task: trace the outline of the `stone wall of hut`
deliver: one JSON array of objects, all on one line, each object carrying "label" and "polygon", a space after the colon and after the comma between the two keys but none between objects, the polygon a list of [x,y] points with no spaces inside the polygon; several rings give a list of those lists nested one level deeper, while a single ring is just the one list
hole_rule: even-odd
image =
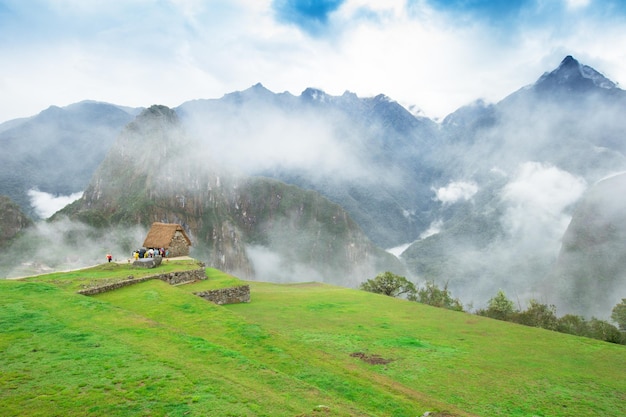
[{"label": "stone wall of hut", "polygon": [[169,257],[185,256],[189,256],[189,246],[187,241],[181,231],[176,231],[172,239],[168,248],[169,252]]}]

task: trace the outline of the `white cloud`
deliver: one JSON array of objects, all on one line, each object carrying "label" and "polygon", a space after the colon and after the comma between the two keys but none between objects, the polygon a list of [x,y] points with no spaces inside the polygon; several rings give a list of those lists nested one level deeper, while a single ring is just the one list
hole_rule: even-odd
[{"label": "white cloud", "polygon": [[407,243],[385,250],[389,253],[399,258],[402,253],[411,246],[412,242],[408,243]]},{"label": "white cloud", "polygon": [[48,218],[67,205],[75,201],[81,197],[83,193],[80,192],[65,196],[59,195],[56,196],[52,194],[40,191],[35,189],[28,190],[28,195],[31,201],[31,204],[39,216],[44,219]]},{"label": "white cloud", "polygon": [[563,234],[571,218],[566,210],[581,197],[587,185],[584,179],[573,175],[556,167],[535,162],[526,162],[521,164],[516,175],[503,190],[502,199],[508,207],[503,218],[503,225],[512,235],[528,241],[529,245],[536,245],[540,242],[551,242],[555,244]]},{"label": "white cloud", "polygon": [[256,279],[261,281],[282,282],[301,282],[314,281],[323,282],[324,278],[321,273],[306,265],[286,259],[283,255],[273,251],[269,248],[261,246],[250,246],[246,249],[249,258],[253,264]]},{"label": "white cloud", "polygon": [[432,188],[436,195],[436,199],[444,204],[452,204],[461,201],[466,201],[470,199],[478,192],[478,185],[473,182],[455,181],[457,182],[450,182],[447,186],[438,188],[438,189]]},{"label": "white cloud", "polygon": [[526,12],[511,28],[491,26],[488,21],[459,18],[457,14],[431,7],[427,1],[408,2],[400,1],[349,0],[329,16],[327,32],[318,37],[308,36],[296,27],[275,21],[271,0],[257,1],[250,0],[202,2],[195,0],[108,2],[106,7],[73,0],[48,1],[31,5],[27,2],[7,2],[14,14],[0,15],[0,37],[13,40],[0,45],[0,121],[32,115],[52,104],[62,105],[86,99],[91,99],[135,106],[146,106],[157,103],[174,107],[185,101],[198,98],[214,98],[261,82],[275,92],[290,91],[296,95],[307,87],[317,87],[337,96],[348,89],[363,97],[383,93],[406,106],[416,105],[431,117],[441,117],[478,98],[497,101],[524,85],[534,82],[542,73],[555,68],[565,55],[570,54],[601,71],[618,83],[626,78],[626,53],[622,47],[626,38],[626,26],[620,18],[607,18],[605,13],[573,13],[593,8],[587,0],[568,0],[565,4],[571,12],[545,13],[536,19],[544,2],[528,3]]},{"label": "white cloud", "polygon": [[591,2],[591,0],[565,0],[566,7],[570,10],[575,10],[584,8],[588,6]]},{"label": "white cloud", "polygon": [[431,224],[428,229],[421,233],[419,237],[420,239],[424,239],[430,236],[440,233],[441,229],[443,226],[443,221],[441,220],[436,220],[431,223]]}]

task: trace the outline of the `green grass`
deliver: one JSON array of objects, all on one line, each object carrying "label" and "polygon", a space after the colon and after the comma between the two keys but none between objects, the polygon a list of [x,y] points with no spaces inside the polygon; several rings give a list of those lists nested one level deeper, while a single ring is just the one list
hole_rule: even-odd
[{"label": "green grass", "polygon": [[241,286],[247,283],[229,274],[214,268],[206,268],[206,274],[208,279],[204,281],[195,282],[184,287],[191,292],[195,292]]},{"label": "green grass", "polygon": [[109,283],[127,279],[131,276],[135,278],[178,271],[198,269],[200,265],[196,260],[180,260],[170,261],[166,258],[157,268],[145,268],[132,266],[132,263],[104,263],[93,267],[66,272],[58,272],[30,277],[21,280],[31,282],[41,282],[50,283],[62,288],[73,291],[77,291],[83,288],[95,285]]},{"label": "green grass", "polygon": [[[420,416],[426,411],[453,416],[621,416],[626,415],[626,347],[508,323],[355,290],[313,283],[285,285],[251,282],[252,302],[219,307],[192,295],[191,291],[242,284],[235,277],[207,268],[208,282],[172,287],[161,281],[151,281],[89,298],[70,291],[83,276],[45,276],[44,282],[0,281],[0,408],[2,416],[136,416]],[[385,364],[368,364],[367,358],[385,358]],[[104,265],[89,278],[102,279]]]}]

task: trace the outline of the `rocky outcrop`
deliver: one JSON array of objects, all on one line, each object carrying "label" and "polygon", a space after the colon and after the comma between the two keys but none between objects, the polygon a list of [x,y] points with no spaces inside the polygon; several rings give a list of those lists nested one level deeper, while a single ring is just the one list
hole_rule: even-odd
[{"label": "rocky outcrop", "polygon": [[227,304],[246,303],[250,302],[250,287],[247,285],[243,285],[234,287],[200,292],[195,292],[194,294],[209,301],[219,305]]},{"label": "rocky outcrop", "polygon": [[61,213],[94,226],[114,226],[120,224],[150,224],[157,222],[180,224],[193,241],[194,256],[211,266],[246,279],[289,281],[323,281],[355,288],[363,279],[387,270],[401,274],[405,269],[396,258],[375,246],[343,208],[318,194],[268,178],[238,176],[221,167],[202,151],[203,143],[187,135],[175,112],[163,106],[154,106],[146,110],[125,128],[92,179],[82,198]]},{"label": "rocky outcrop", "polygon": [[160,265],[162,260],[162,256],[154,256],[156,257],[148,258],[143,258],[137,259],[133,262],[133,266],[138,267],[150,269],[148,268],[154,268]]},{"label": "rocky outcrop", "polygon": [[26,228],[32,226],[33,222],[22,212],[18,205],[13,202],[9,197],[4,196],[0,196],[0,248],[6,246],[8,242],[16,236],[20,232]]},{"label": "rocky outcrop", "polygon": [[559,312],[579,314],[589,317],[606,317],[610,315],[610,308],[621,301],[626,287],[626,248],[624,244],[626,240],[626,203],[623,197],[626,186],[626,174],[622,173],[603,180],[591,186],[578,204],[562,240],[562,246],[556,264],[549,277],[550,292],[556,295],[556,304]]}]

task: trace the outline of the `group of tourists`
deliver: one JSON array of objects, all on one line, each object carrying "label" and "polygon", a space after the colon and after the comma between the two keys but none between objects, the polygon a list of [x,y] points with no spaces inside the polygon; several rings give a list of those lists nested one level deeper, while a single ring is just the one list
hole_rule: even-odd
[{"label": "group of tourists", "polygon": [[135,250],[132,255],[135,260],[142,258],[152,258],[156,256],[167,257],[170,251],[163,248],[152,248],[148,249],[144,248],[140,248],[142,249]]}]

